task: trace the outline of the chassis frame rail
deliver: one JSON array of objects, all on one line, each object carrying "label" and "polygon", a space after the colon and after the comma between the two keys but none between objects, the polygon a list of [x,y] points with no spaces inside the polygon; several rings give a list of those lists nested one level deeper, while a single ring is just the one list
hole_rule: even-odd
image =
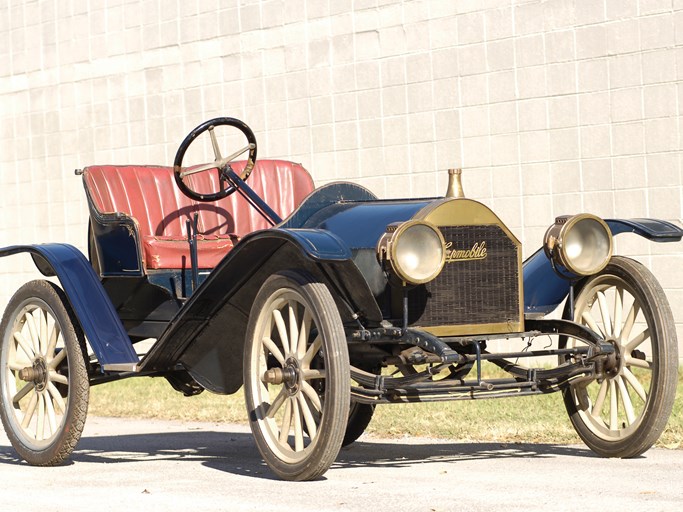
[{"label": "chassis frame rail", "polygon": [[[590,329],[570,321],[556,319],[526,320],[527,331],[510,335],[497,335],[441,339],[419,330],[382,329],[351,333],[352,343],[366,343],[373,344],[400,343],[427,351],[422,358],[422,362],[433,363],[424,370],[398,377],[377,374],[352,366],[351,377],[358,385],[352,386],[352,399],[358,402],[372,404],[496,398],[541,394],[559,391],[572,383],[596,378],[613,363],[615,348]],[[542,335],[558,335],[576,339],[586,344],[580,347],[497,353],[482,352],[480,343],[491,339],[536,337]],[[565,356],[574,360],[550,369],[528,368],[512,363],[507,359],[539,357],[541,356]],[[491,361],[513,377],[482,380],[481,361]],[[454,369],[463,367],[476,365],[476,380],[463,380]],[[435,381],[436,376],[447,371],[451,373]],[[469,346],[473,353],[461,353]]]}]

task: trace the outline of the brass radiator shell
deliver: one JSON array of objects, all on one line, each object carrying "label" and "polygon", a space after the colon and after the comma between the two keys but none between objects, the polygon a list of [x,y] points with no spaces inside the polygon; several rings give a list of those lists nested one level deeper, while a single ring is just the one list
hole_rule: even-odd
[{"label": "brass radiator shell", "polygon": [[429,283],[416,287],[409,291],[409,325],[440,336],[512,333],[524,331],[523,298],[522,249],[520,242],[505,225],[488,207],[474,200],[459,198],[435,201],[418,212],[414,217],[431,223],[440,229],[446,241],[447,250],[446,263],[440,275]]}]

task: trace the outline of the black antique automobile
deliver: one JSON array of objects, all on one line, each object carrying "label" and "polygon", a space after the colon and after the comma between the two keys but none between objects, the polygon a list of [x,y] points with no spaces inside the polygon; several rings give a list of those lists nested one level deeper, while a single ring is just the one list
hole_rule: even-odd
[{"label": "black antique automobile", "polygon": [[[677,379],[677,342],[672,315],[662,288],[643,264],[613,254],[612,236],[631,231],[655,242],[680,241],[683,231],[673,224],[655,219],[604,220],[588,213],[558,217],[548,229],[542,247],[524,262],[520,242],[491,210],[479,202],[459,196],[457,171],[446,198],[380,200],[362,186],[338,182],[314,190],[311,178],[299,164],[256,159],[256,139],[246,124],[228,117],[202,123],[180,144],[173,167],[135,166],[91,166],[76,172],[82,176],[89,207],[89,259],[70,244],[16,246],[0,249],[0,256],[29,252],[39,271],[60,281],[36,280],[23,285],[9,301],[1,324],[0,389],[2,422],[13,446],[22,458],[34,465],[57,465],[69,457],[79,440],[87,413],[89,386],[134,376],[161,376],[186,397],[205,391],[229,395],[244,387],[248,419],[265,463],[280,477],[293,480],[317,479],[333,463],[342,445],[352,443],[367,428],[377,404],[508,397],[561,392],[575,430],[592,450],[606,457],[634,457],[649,449],[662,433],[672,409]],[[482,363],[497,365],[505,377],[483,378]],[[242,148],[225,157],[221,151],[228,142]]]}]

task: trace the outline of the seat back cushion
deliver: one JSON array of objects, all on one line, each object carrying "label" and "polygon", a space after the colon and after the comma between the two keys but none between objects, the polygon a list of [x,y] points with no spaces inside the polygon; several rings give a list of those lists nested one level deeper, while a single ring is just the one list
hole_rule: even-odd
[{"label": "seat back cushion", "polygon": [[[143,258],[146,268],[189,268],[189,246],[187,242],[187,221],[198,213],[198,259],[200,268],[214,268],[238,239],[256,230],[268,228],[270,224],[237,192],[221,200],[207,203],[195,201],[184,195],[175,184],[172,167],[150,166],[92,166],[84,169],[84,181],[92,206],[100,213],[122,212],[134,218],[137,222],[143,246]],[[314,188],[312,178],[301,165],[281,160],[258,160],[247,182],[281,218],[288,216]],[[218,173],[212,170],[189,176],[188,185],[196,191],[218,190]],[[233,162],[232,167],[238,174],[243,170],[245,162]]]}]

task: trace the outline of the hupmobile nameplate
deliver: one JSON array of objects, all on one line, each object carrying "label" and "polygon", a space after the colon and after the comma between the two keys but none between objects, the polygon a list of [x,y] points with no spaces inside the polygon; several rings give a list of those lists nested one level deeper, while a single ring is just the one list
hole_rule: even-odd
[{"label": "hupmobile nameplate", "polygon": [[447,242],[445,246],[446,252],[445,260],[447,263],[459,261],[481,260],[487,257],[486,241],[481,242],[476,242],[471,249],[451,249],[453,242]]}]

